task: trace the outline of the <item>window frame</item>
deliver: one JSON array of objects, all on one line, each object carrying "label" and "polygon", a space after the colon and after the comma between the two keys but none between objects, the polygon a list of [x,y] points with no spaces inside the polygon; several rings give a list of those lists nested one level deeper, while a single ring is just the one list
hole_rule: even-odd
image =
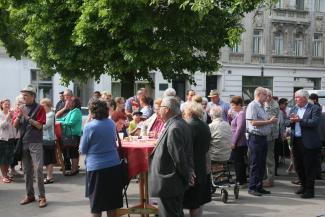
[{"label": "window frame", "polygon": [[[53,76],[48,76],[41,73],[40,69],[30,69],[30,74],[31,84],[35,86],[37,91],[36,98],[37,101],[39,101],[43,98],[49,98],[53,103]],[[43,90],[46,90],[47,89],[49,90],[45,93],[41,91]],[[41,93],[43,93],[43,96],[41,96]],[[48,94],[48,96],[45,95]]]},{"label": "window frame", "polygon": [[301,33],[296,33],[294,36],[294,42],[293,40],[294,45],[293,48],[293,52],[294,56],[303,56],[304,54],[304,39]]},{"label": "window frame", "polygon": [[[312,53],[313,57],[321,57],[323,56],[323,52],[321,51],[323,51],[322,34],[320,33],[314,33],[313,38],[313,42],[312,46],[313,48]],[[318,38],[316,40],[316,36],[320,38]]]},{"label": "window frame", "polygon": [[[260,76],[242,76],[242,97],[244,101],[245,102],[254,100],[254,91],[258,86],[262,86],[271,90],[273,90],[273,84],[274,80],[272,76],[268,76],[264,77]],[[252,81],[252,83],[250,84],[246,84],[244,83],[248,81]]]},{"label": "window frame", "polygon": [[284,40],[283,33],[281,32],[277,32],[275,33],[274,34],[274,51],[276,55],[281,55],[283,54],[284,46],[283,48],[284,44],[283,42]]},{"label": "window frame", "polygon": [[[255,54],[264,54],[264,43],[263,30],[261,29],[254,29],[253,32],[252,50],[252,53]],[[257,32],[260,34],[255,34]]]}]

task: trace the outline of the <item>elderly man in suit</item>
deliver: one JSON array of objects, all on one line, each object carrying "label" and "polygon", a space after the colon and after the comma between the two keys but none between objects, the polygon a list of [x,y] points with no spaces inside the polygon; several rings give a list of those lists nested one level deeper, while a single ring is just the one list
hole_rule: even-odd
[{"label": "elderly man in suit", "polygon": [[180,114],[180,108],[179,101],[174,97],[164,97],[159,108],[159,112],[165,124],[164,128],[159,138],[156,146],[149,159],[150,163],[149,174],[149,182],[151,197],[159,197],[159,215],[163,217],[183,217],[183,198],[185,190],[188,186],[194,184],[195,177],[193,167],[191,131],[188,125],[182,118]]},{"label": "elderly man in suit", "polygon": [[291,127],[291,138],[290,142],[292,143],[295,169],[301,182],[301,186],[295,193],[301,195],[301,198],[314,198],[314,189],[318,154],[321,147],[320,136],[319,138],[318,127],[320,119],[320,109],[318,106],[308,103],[308,92],[304,90],[299,90],[295,92],[295,97],[296,105],[291,110],[289,114],[290,119],[286,121],[286,125]]}]

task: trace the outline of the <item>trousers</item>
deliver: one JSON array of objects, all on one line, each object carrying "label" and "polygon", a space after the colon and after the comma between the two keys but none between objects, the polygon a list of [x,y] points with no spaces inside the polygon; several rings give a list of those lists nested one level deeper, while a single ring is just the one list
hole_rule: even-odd
[{"label": "trousers", "polygon": [[249,186],[249,190],[259,190],[263,188],[263,178],[265,171],[266,166],[267,144],[266,136],[262,136],[251,134],[249,136],[248,146],[250,151],[250,173]]},{"label": "trousers", "polygon": [[34,197],[35,194],[33,184],[33,174],[35,171],[36,182],[38,186],[38,189],[39,197],[45,197],[44,179],[43,174],[43,148],[42,143],[29,143],[28,145],[24,147],[22,154],[22,161],[24,166],[25,178],[26,190],[27,196],[32,197]]}]

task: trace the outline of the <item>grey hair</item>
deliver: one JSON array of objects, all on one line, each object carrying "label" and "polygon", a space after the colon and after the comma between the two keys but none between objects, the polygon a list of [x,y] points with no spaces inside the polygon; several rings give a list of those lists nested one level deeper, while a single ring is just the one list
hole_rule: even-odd
[{"label": "grey hair", "polygon": [[271,90],[267,88],[263,88],[265,89],[268,96],[272,96],[273,95]]},{"label": "grey hair", "polygon": [[212,120],[219,118],[223,117],[222,116],[222,108],[219,106],[213,106],[210,111],[209,114]]},{"label": "grey hair", "polygon": [[63,92],[65,92],[71,96],[73,96],[73,91],[71,89],[67,89]]},{"label": "grey hair", "polygon": [[181,113],[180,109],[180,105],[179,101],[176,97],[172,97],[168,96],[170,97],[164,97],[162,100],[161,105],[163,105],[167,107],[171,110],[174,115],[179,115]]},{"label": "grey hair", "polygon": [[163,98],[166,97],[175,97],[176,96],[176,92],[174,88],[168,88],[164,91]]},{"label": "grey hair", "polygon": [[254,96],[256,97],[257,96],[261,93],[266,91],[267,90],[263,87],[257,87],[254,92]]},{"label": "grey hair", "polygon": [[305,97],[308,98],[309,97],[309,93],[305,90],[301,89],[299,91],[298,89],[295,93],[295,96]]},{"label": "grey hair", "polygon": [[206,102],[207,104],[208,100],[206,97],[205,97],[202,97],[202,102]]},{"label": "grey hair", "polygon": [[185,111],[187,111],[192,115],[190,116],[200,119],[202,118],[204,113],[202,105],[196,102],[190,101],[192,102],[189,102],[185,103],[183,108],[185,113]]}]

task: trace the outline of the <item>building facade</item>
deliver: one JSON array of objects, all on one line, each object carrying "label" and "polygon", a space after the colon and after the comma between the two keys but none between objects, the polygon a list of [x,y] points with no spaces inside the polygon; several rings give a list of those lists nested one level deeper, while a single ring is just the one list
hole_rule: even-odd
[{"label": "building facade", "polygon": [[[128,97],[134,94],[140,87],[146,87],[152,97],[160,97],[166,88],[174,87],[180,97],[184,99],[186,90],[193,89],[202,96],[206,96],[211,89],[218,89],[223,100],[228,101],[233,94],[243,96],[245,101],[253,99],[253,91],[258,86],[265,86],[272,90],[275,96],[292,99],[294,92],[298,89],[325,89],[325,51],[324,47],[325,33],[325,0],[280,0],[274,8],[266,10],[262,8],[246,15],[242,22],[246,30],[241,37],[241,42],[233,48],[225,47],[221,49],[221,62],[223,66],[220,70],[209,75],[198,72],[195,76],[196,86],[190,85],[188,81],[182,80],[166,81],[158,70],[151,73],[155,85],[151,88],[147,81],[135,81],[132,87],[119,81],[113,80],[108,75],[102,75],[99,82],[89,81],[85,84],[71,83],[68,87],[74,91],[76,95],[81,97],[85,106],[93,91],[97,90],[101,91],[105,90],[112,92],[113,96],[121,96]],[[60,76],[56,75],[50,78],[42,76],[33,62],[27,59],[23,59],[19,61],[8,57],[5,53],[4,49],[0,49],[0,92],[1,97],[8,97],[12,100],[18,94],[20,89],[30,83],[38,87],[38,98],[49,97],[56,103],[58,99],[58,93],[66,88],[60,84]]]}]

